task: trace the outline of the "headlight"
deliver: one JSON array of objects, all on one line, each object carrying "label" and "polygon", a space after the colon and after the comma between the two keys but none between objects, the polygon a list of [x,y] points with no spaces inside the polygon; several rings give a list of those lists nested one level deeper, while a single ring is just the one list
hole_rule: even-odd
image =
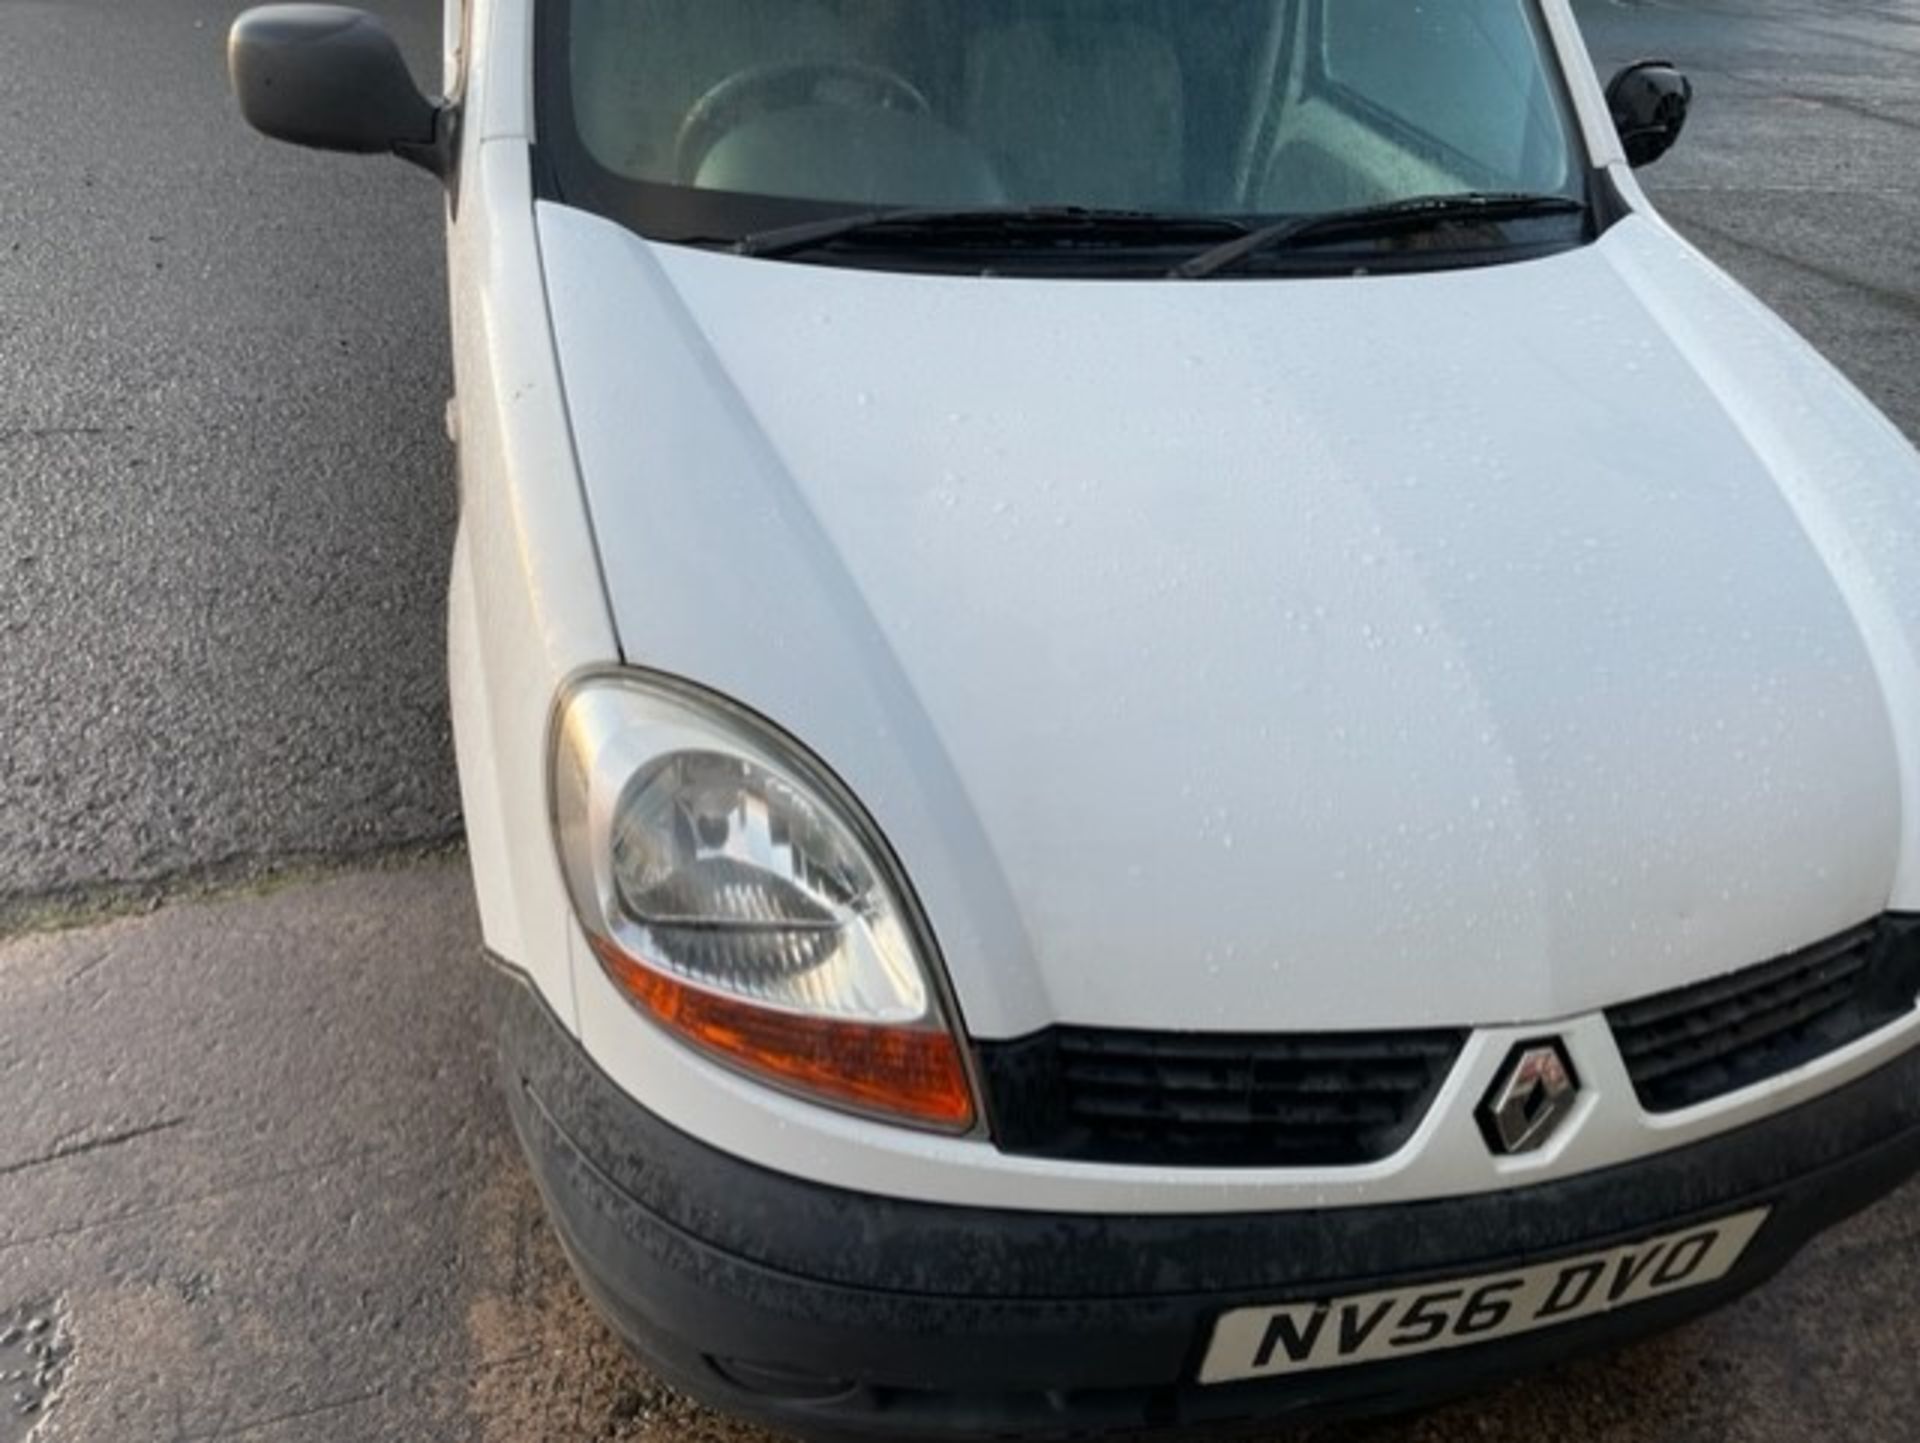
[{"label": "headlight", "polygon": [[624,673],[590,677],[563,694],[554,731],[551,781],[557,846],[575,910],[602,968],[632,1004],[677,1037],[739,1070],[830,1103],[942,1130],[966,1131],[976,1116],[964,1060],[938,986],[931,943],[876,831],[844,787],[794,743],[742,710],[682,684]]}]

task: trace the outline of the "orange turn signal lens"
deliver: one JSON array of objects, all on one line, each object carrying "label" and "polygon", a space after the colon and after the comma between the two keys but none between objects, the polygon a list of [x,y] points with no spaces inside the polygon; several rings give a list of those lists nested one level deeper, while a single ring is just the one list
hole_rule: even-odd
[{"label": "orange turn signal lens", "polygon": [[593,938],[594,950],[611,978],[629,998],[667,1029],[703,1050],[758,1075],[839,1104],[946,1131],[962,1132],[974,1125],[975,1108],[959,1046],[946,1030],[877,1025],[806,1016],[765,1008],[696,987],[638,962],[608,940]]}]

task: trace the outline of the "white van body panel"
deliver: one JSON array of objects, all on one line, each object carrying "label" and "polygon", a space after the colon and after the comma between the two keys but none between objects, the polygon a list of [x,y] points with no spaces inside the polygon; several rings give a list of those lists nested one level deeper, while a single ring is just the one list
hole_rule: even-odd
[{"label": "white van body panel", "polygon": [[[450,414],[460,447],[461,510],[450,585],[449,674],[459,779],[482,930],[488,949],[524,969],[565,1024],[575,1025],[567,942],[573,921],[550,841],[546,776],[547,730],[555,694],[566,675],[617,655],[595,546],[580,486],[548,318],[535,226],[527,142],[516,138],[483,140],[477,129],[464,135],[458,205],[449,224],[450,313],[457,396]],[[491,77],[480,69],[470,73],[474,105],[484,108]]]},{"label": "white van body panel", "polygon": [[1014,1037],[1050,1024],[1296,1032],[1500,1023],[1573,1015],[1772,958],[1854,926],[1917,890],[1899,871],[1912,815],[1888,704],[1913,683],[1920,575],[1881,540],[1920,525],[1920,470],[1834,373],[1658,226],[1631,219],[1597,244],[1549,260],[1446,274],[1250,283],[983,281],[759,262],[652,245],[602,220],[546,206],[539,216],[559,350],[618,631],[630,662],[690,676],[762,711],[811,745],[865,799],[919,888],[974,1035]]},{"label": "white van body panel", "polygon": [[[1326,1207],[1484,1192],[1631,1161],[1752,1122],[1863,1075],[1916,1041],[1914,1017],[1764,1084],[1658,1119],[1640,1110],[1599,1008],[1784,953],[1889,908],[1920,909],[1920,460],[1828,365],[1657,220],[1625,166],[1565,0],[1544,0],[1591,152],[1640,213],[1593,246],[1546,261],[1441,275],[1209,284],[985,281],[758,262],[651,244],[602,220],[533,201],[531,7],[522,0],[474,0],[458,210],[449,241],[463,501],[449,620],[454,721],[486,945],[521,970],[612,1078],[661,1117],[722,1150],[789,1174],[882,1195],[1008,1208],[1193,1213]],[[1359,1169],[1214,1170],[1056,1163],[855,1118],[775,1092],[699,1058],[637,1014],[589,957],[569,910],[548,831],[547,718],[568,674],[621,659],[693,678],[766,713],[834,766],[881,823],[927,910],[973,1035],[1014,1038],[1053,1022],[1245,1031],[1478,1025],[1421,1130],[1391,1159]],[[1586,1086],[1582,1109],[1541,1154],[1493,1158],[1471,1114],[1513,1043],[1543,1027],[1562,1036]]]},{"label": "white van body panel", "polygon": [[462,126],[468,142],[532,137],[534,128],[533,35],[535,20],[531,0],[472,0],[476,72],[484,70],[484,86],[463,105]]}]

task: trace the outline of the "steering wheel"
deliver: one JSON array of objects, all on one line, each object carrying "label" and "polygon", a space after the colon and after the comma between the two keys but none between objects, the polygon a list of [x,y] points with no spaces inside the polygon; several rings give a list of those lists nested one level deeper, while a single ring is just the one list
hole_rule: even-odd
[{"label": "steering wheel", "polygon": [[809,105],[863,105],[924,115],[932,110],[926,95],[904,76],[880,66],[856,61],[821,60],[780,62],[739,71],[715,84],[689,108],[679,128],[675,144],[675,174],[682,185],[693,185],[709,151],[724,135],[757,114]]}]

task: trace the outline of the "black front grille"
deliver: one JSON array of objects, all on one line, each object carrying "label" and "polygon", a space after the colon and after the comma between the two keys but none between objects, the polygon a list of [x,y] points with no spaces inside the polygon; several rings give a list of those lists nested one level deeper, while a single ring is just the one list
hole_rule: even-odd
[{"label": "black front grille", "polygon": [[1728,975],[1608,1010],[1607,1016],[1640,1101],[1649,1112],[1671,1112],[1753,1085],[1813,1060],[1863,1036],[1913,1010],[1920,987],[1920,918],[1889,915],[1817,946]]},{"label": "black front grille", "polygon": [[1055,1028],[1016,1042],[982,1045],[981,1058],[995,1140],[1008,1153],[1087,1161],[1182,1166],[1252,1167],[1353,1165],[1380,1160],[1397,1150],[1417,1128],[1466,1039],[1464,1030],[1358,1034],[1238,1035]]}]

